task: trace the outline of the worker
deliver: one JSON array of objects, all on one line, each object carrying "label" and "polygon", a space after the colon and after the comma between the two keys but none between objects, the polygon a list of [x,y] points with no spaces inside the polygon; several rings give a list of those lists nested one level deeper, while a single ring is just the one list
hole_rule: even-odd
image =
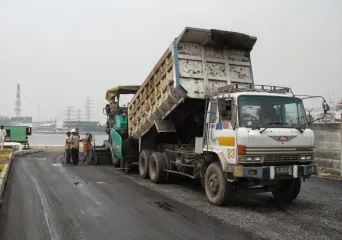
[{"label": "worker", "polygon": [[265,125],[273,124],[277,122],[281,123],[280,122],[280,119],[278,115],[277,117],[277,112],[273,105],[271,104],[266,104],[260,109],[259,113],[261,114],[260,119],[262,120],[262,124]]},{"label": "worker", "polygon": [[90,164],[92,164],[93,154],[94,154],[93,150],[93,146],[92,142],[93,138],[91,134],[89,134],[87,140],[87,162],[88,166]]},{"label": "worker", "polygon": [[89,133],[86,133],[86,135],[83,139],[83,162],[81,163],[84,163],[86,161],[88,149],[88,139]]},{"label": "worker", "polygon": [[82,163],[91,164],[91,161],[93,156],[92,141],[92,135],[89,133],[87,133],[86,146],[85,156]]},{"label": "worker", "polygon": [[1,149],[3,149],[6,136],[7,136],[7,134],[6,130],[5,130],[3,125],[1,125],[0,136],[0,141]]},{"label": "worker", "polygon": [[[82,142],[82,139],[80,137],[79,130],[80,129],[76,128],[76,135],[78,136],[79,142]],[[78,149],[78,159],[80,155],[79,152],[79,147]],[[80,159],[77,160],[80,161]]]},{"label": "worker", "polygon": [[65,144],[66,159],[66,163],[69,164],[70,164],[71,160],[70,162],[71,158],[71,132],[69,131],[68,130],[66,139]]},{"label": "worker", "polygon": [[79,139],[79,135],[76,131],[76,129],[72,129],[71,132],[71,154],[72,160],[74,165],[77,165],[79,161],[79,144],[81,140]]}]

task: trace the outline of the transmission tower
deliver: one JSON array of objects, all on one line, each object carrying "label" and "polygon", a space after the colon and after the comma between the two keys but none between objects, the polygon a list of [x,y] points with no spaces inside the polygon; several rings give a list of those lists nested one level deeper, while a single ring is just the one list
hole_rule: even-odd
[{"label": "transmission tower", "polygon": [[68,106],[66,112],[65,116],[66,114],[66,120],[68,121],[72,120],[72,117],[73,107]]},{"label": "transmission tower", "polygon": [[87,97],[85,106],[86,108],[86,114],[85,112],[86,117],[86,121],[91,121],[91,117],[92,113],[91,111],[92,107],[92,101],[90,97]]},{"label": "transmission tower", "polygon": [[18,120],[21,115],[21,104],[20,89],[20,85],[18,82],[17,86],[16,97],[15,107],[16,105],[14,112],[17,118],[18,118]]},{"label": "transmission tower", "polygon": [[77,121],[81,121],[82,119],[81,115],[83,114],[81,114],[82,112],[79,108],[77,111]]}]

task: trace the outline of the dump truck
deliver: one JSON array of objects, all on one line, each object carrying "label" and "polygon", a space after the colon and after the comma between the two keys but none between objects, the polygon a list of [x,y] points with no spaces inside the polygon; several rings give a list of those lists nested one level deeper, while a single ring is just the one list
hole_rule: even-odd
[{"label": "dump truck", "polygon": [[[283,201],[292,202],[298,196],[301,186],[301,179],[305,179],[317,173],[317,165],[313,164],[314,134],[309,125],[302,100],[321,96],[296,96],[289,87],[283,87],[254,84],[254,80],[250,55],[257,38],[245,34],[220,30],[210,30],[186,27],[184,31],[173,41],[142,84],[134,89],[135,95],[129,103],[127,113],[116,111],[115,121],[109,120],[109,138],[107,144],[113,164],[118,165],[128,173],[134,164],[139,165],[139,173],[142,178],[148,178],[155,183],[164,182],[178,174],[194,179],[200,179],[208,200],[211,204],[221,205],[231,199],[232,195],[242,192],[272,192],[275,198]],[[322,106],[325,113],[330,109],[323,97]]]}]

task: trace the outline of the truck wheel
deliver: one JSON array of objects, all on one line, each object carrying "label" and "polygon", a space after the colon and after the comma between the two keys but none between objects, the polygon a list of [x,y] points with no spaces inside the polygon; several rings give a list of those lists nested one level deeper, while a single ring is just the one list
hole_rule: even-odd
[{"label": "truck wheel", "polygon": [[293,202],[298,196],[301,188],[301,179],[299,178],[295,178],[295,179],[288,181],[282,186],[276,190],[271,192],[276,200],[280,200],[289,203]]},{"label": "truck wheel", "polygon": [[165,160],[164,156],[160,153],[158,152],[154,152],[156,153],[153,153],[150,159],[149,166],[149,175],[152,182],[157,183],[161,182],[165,180],[165,169],[164,171]]},{"label": "truck wheel", "polygon": [[217,205],[218,206],[223,205],[223,204],[231,194],[233,189],[232,184],[230,183],[225,179],[223,171],[221,166],[219,162],[214,162],[209,165],[209,166],[206,171],[205,176],[205,190],[207,198],[211,204]]},{"label": "truck wheel", "polygon": [[151,152],[148,150],[144,150],[140,153],[139,160],[139,173],[142,178],[145,179],[148,177],[149,169],[149,163],[151,156]]}]

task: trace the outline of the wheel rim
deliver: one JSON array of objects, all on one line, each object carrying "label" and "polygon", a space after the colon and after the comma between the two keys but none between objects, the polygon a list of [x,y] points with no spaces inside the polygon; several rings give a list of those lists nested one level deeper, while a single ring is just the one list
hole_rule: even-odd
[{"label": "wheel rim", "polygon": [[151,165],[150,177],[153,179],[155,178],[156,174],[156,162],[152,160],[150,163]]},{"label": "wheel rim", "polygon": [[212,173],[209,177],[208,182],[208,189],[210,193],[213,197],[217,195],[219,190],[220,185],[219,182],[218,175],[216,173]]}]

